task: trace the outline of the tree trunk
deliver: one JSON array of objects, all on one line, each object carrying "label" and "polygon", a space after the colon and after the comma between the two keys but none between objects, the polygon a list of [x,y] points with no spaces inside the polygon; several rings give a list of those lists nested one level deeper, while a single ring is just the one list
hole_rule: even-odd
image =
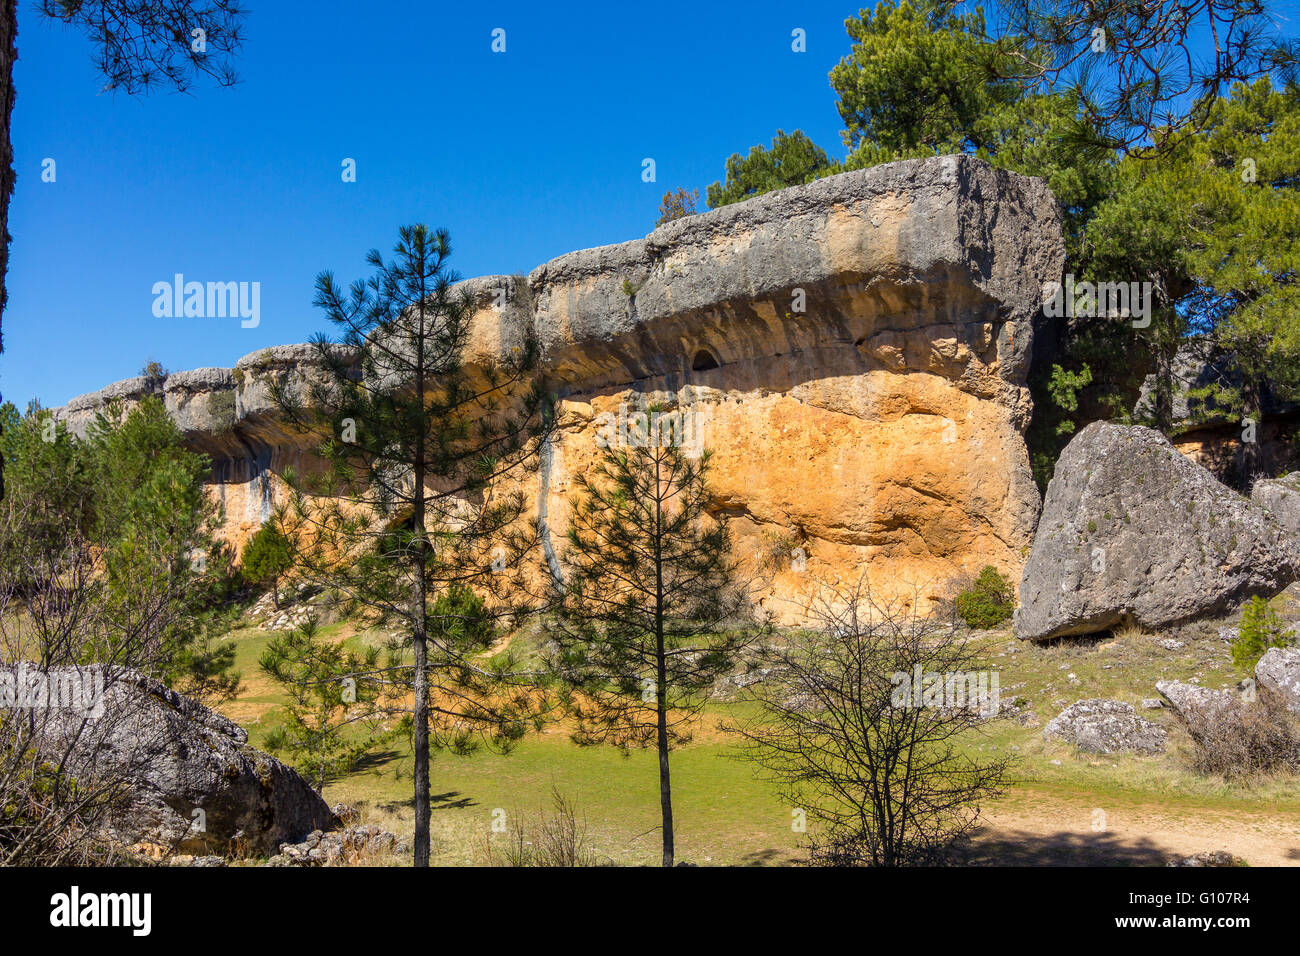
[{"label": "tree trunk", "polygon": [[1248,419],[1253,425],[1250,441],[1245,440],[1246,423],[1242,424],[1243,435],[1240,443],[1242,488],[1243,493],[1249,495],[1252,484],[1258,477],[1265,476],[1268,464],[1266,451],[1263,445],[1262,400],[1262,388],[1261,383],[1247,380],[1243,384],[1243,403],[1244,419]]},{"label": "tree trunk", "polygon": [[[13,66],[17,57],[16,46],[16,0],[0,0],[0,323],[7,305],[7,268],[10,237],[7,227],[8,213],[16,178],[13,163],[10,126],[15,96],[13,81]],[[2,325],[0,326],[0,353],[3,349]]]},{"label": "tree trunk", "polygon": [[[15,96],[13,81],[13,66],[17,57],[16,46],[17,25],[16,18],[16,0],[0,0],[0,352],[3,352],[2,322],[7,304],[7,271],[10,236],[7,229],[8,213],[16,178],[10,134],[10,125]],[[4,497],[3,462],[0,459],[0,498]]]},{"label": "tree trunk", "polygon": [[656,459],[656,515],[655,544],[656,601],[655,616],[656,644],[656,698],[657,718],[656,733],[658,750],[663,842],[662,866],[670,867],[674,866],[674,840],[669,761],[666,696],[667,689],[666,654],[663,625],[664,613],[664,592],[661,548],[663,539],[662,514],[662,487],[659,476],[659,463]]},{"label": "tree trunk", "polygon": [[671,794],[665,695],[666,672],[662,631],[661,625],[657,643],[659,658],[657,676],[657,734],[663,838],[662,866],[671,868],[674,864],[674,845],[673,816]]},{"label": "tree trunk", "polygon": [[1174,355],[1170,353],[1167,348],[1161,348],[1157,351],[1156,364],[1154,405],[1155,428],[1165,434],[1170,432],[1173,421],[1173,367]]},{"label": "tree trunk", "polygon": [[424,549],[422,545],[416,549],[421,565],[417,570],[413,599],[415,622],[413,637],[414,649],[414,724],[413,737],[414,759],[414,867],[428,867],[430,859],[430,820],[431,816],[429,766],[429,729],[427,651],[424,591],[425,582]]},{"label": "tree trunk", "polygon": [[[413,532],[415,536],[415,569],[412,599],[414,659],[414,721],[413,738],[414,760],[414,867],[428,867],[430,859],[430,827],[431,819],[429,764],[429,693],[427,647],[427,564],[426,504],[424,483],[426,467],[424,433],[422,427],[418,432],[413,465],[414,497],[413,506]],[[424,410],[424,338],[425,332],[424,293],[421,289],[415,361],[416,387],[420,411]]]}]

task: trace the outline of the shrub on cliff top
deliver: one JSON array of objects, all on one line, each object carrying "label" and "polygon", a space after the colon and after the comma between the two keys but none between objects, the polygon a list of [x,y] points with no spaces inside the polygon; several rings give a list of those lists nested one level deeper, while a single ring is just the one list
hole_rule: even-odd
[{"label": "shrub on cliff top", "polygon": [[959,594],[956,600],[957,613],[969,627],[983,629],[995,627],[1009,619],[1014,608],[1010,583],[992,565],[983,567],[971,588]]},{"label": "shrub on cliff top", "polygon": [[688,192],[684,187],[680,187],[675,191],[666,192],[661,202],[659,210],[659,217],[655,222],[656,227],[671,221],[696,214],[699,197],[698,189]]}]

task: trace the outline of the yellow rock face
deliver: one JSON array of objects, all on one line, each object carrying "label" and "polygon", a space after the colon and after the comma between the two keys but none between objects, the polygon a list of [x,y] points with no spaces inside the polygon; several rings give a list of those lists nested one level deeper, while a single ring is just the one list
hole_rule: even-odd
[{"label": "yellow rock face", "polygon": [[[1034,528],[1022,502],[1035,491],[1024,483],[1029,466],[1022,436],[999,407],[965,393],[941,376],[925,373],[904,375],[878,370],[859,375],[808,379],[784,392],[690,385],[677,394],[654,392],[653,400],[678,407],[686,420],[685,447],[711,450],[710,482],[716,514],[729,520],[737,549],[758,582],[756,600],[782,622],[802,620],[807,599],[819,583],[855,579],[865,572],[878,592],[893,595],[918,593],[925,601],[937,600],[988,562],[1018,576]],[[626,435],[648,393],[613,389],[564,401],[563,427],[549,466],[547,514],[557,538],[563,533],[574,476],[588,472],[610,436]],[[724,368],[706,374],[725,382]]]}]

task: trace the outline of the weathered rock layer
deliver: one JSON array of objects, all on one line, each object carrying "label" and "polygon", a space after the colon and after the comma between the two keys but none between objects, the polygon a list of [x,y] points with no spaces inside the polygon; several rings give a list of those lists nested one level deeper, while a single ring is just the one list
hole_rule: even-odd
[{"label": "weathered rock layer", "polygon": [[[546,372],[562,402],[561,433],[526,483],[554,536],[562,535],[572,481],[598,454],[596,433],[607,423],[659,401],[689,413],[696,441],[714,451],[713,493],[745,554],[798,542],[800,560],[785,562],[764,598],[779,617],[795,617],[808,582],[869,574],[884,584],[916,586],[929,598],[988,562],[1017,575],[1040,507],[1023,436],[1032,409],[1026,379],[1043,283],[1060,277],[1064,255],[1057,204],[1041,181],[995,170],[978,160],[956,156],[897,163],[844,174],[666,224],[644,239],[566,254],[523,276],[482,277],[467,283],[480,305],[471,336],[474,361],[492,362],[534,328],[543,345]],[[234,367],[172,374],[162,383],[131,379],[71,401],[61,414],[80,431],[109,398],[135,401],[154,388],[194,445],[213,457],[212,489],[226,507],[226,535],[239,543],[266,518],[281,488],[277,477],[285,467],[310,465],[311,441],[283,426],[267,391],[271,380],[315,375],[307,346],[283,346],[248,355]]]}]

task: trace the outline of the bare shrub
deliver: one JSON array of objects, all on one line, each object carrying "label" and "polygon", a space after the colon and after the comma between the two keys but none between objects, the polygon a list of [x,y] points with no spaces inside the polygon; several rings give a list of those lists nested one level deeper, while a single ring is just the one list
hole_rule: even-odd
[{"label": "bare shrub", "polygon": [[515,812],[512,817],[517,823],[508,827],[502,839],[494,843],[490,832],[485,839],[483,857],[486,865],[510,867],[586,867],[600,865],[603,861],[589,844],[586,821],[578,817],[575,803],[553,786],[551,812],[531,815]]},{"label": "bare shrub", "polygon": [[111,816],[129,801],[131,784],[145,769],[140,755],[109,750],[114,724],[131,719],[129,696],[112,693],[128,669],[158,673],[172,662],[175,645],[172,637],[186,605],[179,598],[186,579],[176,575],[148,574],[133,580],[130,590],[114,590],[96,562],[96,550],[74,527],[33,542],[15,511],[23,505],[7,498],[0,519],[0,649],[0,865],[78,865],[111,863],[122,854],[102,834]]},{"label": "bare shrub", "polygon": [[1256,702],[1206,707],[1186,712],[1181,716],[1193,743],[1192,765],[1195,772],[1232,779],[1240,779],[1271,772],[1293,772],[1300,768],[1300,734],[1295,721],[1282,705],[1270,696],[1264,695]]},{"label": "bare shrub", "polygon": [[927,865],[948,862],[978,822],[980,802],[1000,792],[1009,761],[974,757],[970,743],[998,697],[973,701],[951,694],[967,676],[983,674],[974,648],[951,626],[940,626],[919,611],[919,593],[906,603],[879,601],[862,580],[846,588],[827,588],[813,611],[821,629],[791,634],[782,646],[763,648],[761,664],[771,668],[769,678],[748,691],[761,707],[759,716],[732,729],[744,738],[743,752],[773,779],[792,808],[807,815],[810,862],[815,865]]}]

